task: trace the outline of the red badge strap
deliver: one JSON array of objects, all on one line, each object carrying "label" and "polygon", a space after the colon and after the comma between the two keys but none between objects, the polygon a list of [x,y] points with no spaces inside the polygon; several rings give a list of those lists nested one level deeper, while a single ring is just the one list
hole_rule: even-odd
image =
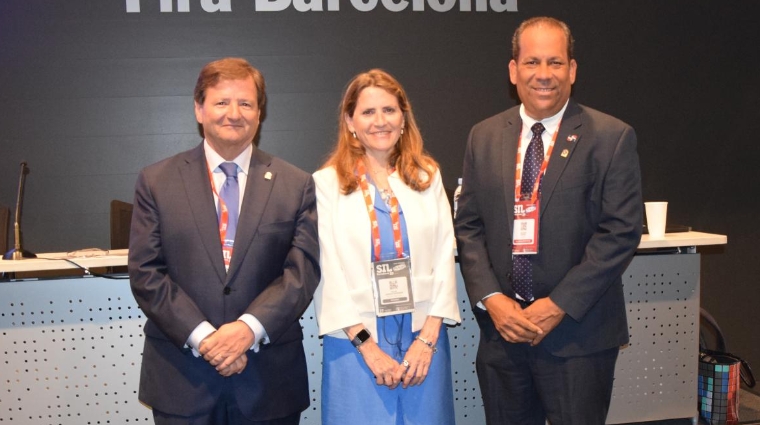
[{"label": "red badge strap", "polygon": [[[560,126],[559,125],[553,135],[543,161],[538,175],[535,181],[530,203],[534,203],[537,201],[540,182],[542,176],[545,172],[555,144]],[[518,141],[518,145],[516,162],[515,191],[515,202],[519,202],[521,199],[521,182],[523,162],[522,153],[522,145],[523,141],[522,134],[522,129]]]},{"label": "red badge strap", "polygon": [[[365,201],[371,225],[374,255],[375,261],[381,261],[381,241],[378,221],[370,193],[368,181],[366,175],[366,166],[362,160],[357,160],[355,173]],[[397,254],[397,258],[404,258],[403,245],[401,232],[400,217],[398,209],[398,201],[394,194],[391,194],[390,201],[390,214],[393,231],[394,244]]]}]

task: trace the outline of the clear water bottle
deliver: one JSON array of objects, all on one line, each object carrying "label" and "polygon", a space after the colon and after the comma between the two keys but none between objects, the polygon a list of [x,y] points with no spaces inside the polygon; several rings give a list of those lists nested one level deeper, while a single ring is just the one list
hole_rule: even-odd
[{"label": "clear water bottle", "polygon": [[453,197],[453,217],[456,218],[458,204],[458,200],[460,196],[462,189],[462,177],[458,178],[458,185],[454,192]]}]

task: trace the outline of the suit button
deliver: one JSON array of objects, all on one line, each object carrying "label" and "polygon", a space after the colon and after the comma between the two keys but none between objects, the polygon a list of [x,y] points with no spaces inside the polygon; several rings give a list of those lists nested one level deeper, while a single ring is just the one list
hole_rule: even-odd
[{"label": "suit button", "polygon": [[512,273],[510,272],[511,273],[507,273],[507,277],[509,281],[512,281]]},{"label": "suit button", "polygon": [[223,291],[224,295],[229,295],[231,293],[231,289],[229,287],[225,287]]}]

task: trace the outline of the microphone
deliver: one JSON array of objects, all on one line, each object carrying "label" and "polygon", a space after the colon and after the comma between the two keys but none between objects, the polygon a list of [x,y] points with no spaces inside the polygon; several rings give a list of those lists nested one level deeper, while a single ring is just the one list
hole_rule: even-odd
[{"label": "microphone", "polygon": [[20,162],[21,168],[15,215],[14,227],[15,243],[14,248],[3,255],[3,260],[21,260],[24,258],[36,258],[36,255],[28,251],[22,249],[22,234],[20,226],[21,220],[21,212],[22,208],[25,177],[29,172],[26,161]]}]

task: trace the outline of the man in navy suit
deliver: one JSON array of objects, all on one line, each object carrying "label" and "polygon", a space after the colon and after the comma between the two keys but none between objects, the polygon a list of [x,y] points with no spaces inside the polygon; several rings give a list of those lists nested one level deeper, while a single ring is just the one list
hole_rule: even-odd
[{"label": "man in navy suit", "polygon": [[[263,76],[243,59],[227,58],[207,64],[200,73],[195,90],[195,113],[204,141],[196,147],[150,166],[141,171],[137,180],[129,248],[129,270],[133,294],[147,318],[139,394],[139,399],[152,408],[156,424],[298,424],[301,412],[309,405],[307,374],[299,318],[311,299],[320,278],[315,189],[310,175],[262,151],[253,144],[266,98]],[[236,181],[233,199],[228,197],[223,187],[229,179]]]},{"label": "man in navy suit", "polygon": [[[513,58],[509,64],[509,75],[523,104],[481,122],[472,128],[465,153],[463,183],[455,224],[461,270],[482,333],[476,363],[488,424],[544,425],[547,418],[552,425],[592,425],[605,423],[611,395],[615,364],[620,346],[629,341],[621,276],[638,246],[642,229],[642,210],[640,178],[635,131],[622,121],[574,102],[570,97],[577,70],[570,30],[562,21],[541,16],[523,22],[513,36]],[[525,189],[521,181],[527,179],[525,170],[532,167],[539,177]],[[536,154],[527,152],[535,137]],[[530,166],[526,158],[540,156]]]}]

